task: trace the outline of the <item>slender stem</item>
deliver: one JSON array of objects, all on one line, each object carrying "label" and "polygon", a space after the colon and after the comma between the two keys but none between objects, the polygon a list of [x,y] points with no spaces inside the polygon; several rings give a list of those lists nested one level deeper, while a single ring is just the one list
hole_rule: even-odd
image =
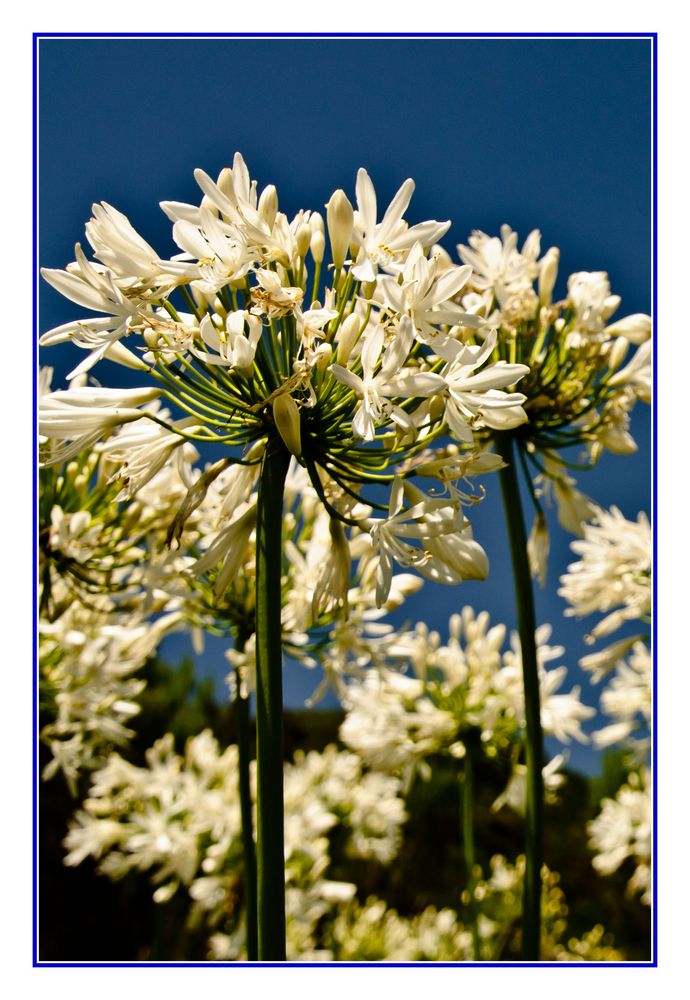
[{"label": "slender stem", "polygon": [[290,455],[278,436],[268,441],[259,476],[256,539],[256,641],[257,819],[258,951],[260,960],[285,961],[285,897],[284,874],[282,654],[281,611],[282,527],[284,486]]},{"label": "slender stem", "polygon": [[474,750],[471,744],[473,740],[469,739],[465,741],[466,753],[464,760],[464,772],[462,786],[462,820],[464,849],[467,877],[467,889],[469,900],[470,919],[472,939],[472,954],[473,960],[477,961],[481,959],[476,907],[475,890],[476,886],[475,871],[476,859],[475,852],[474,827]]},{"label": "slender stem", "polygon": [[[249,697],[242,694],[242,680],[239,667],[235,667],[236,691],[234,705],[238,751],[239,789],[242,832],[242,845],[244,865],[244,888],[246,923],[246,939],[247,957],[249,961],[256,961],[258,957],[257,926],[257,890],[256,857],[253,830],[253,819],[250,780]],[[236,639],[236,648],[238,652],[243,652],[248,636],[246,629],[239,628]]]},{"label": "slender stem", "polygon": [[527,554],[527,541],[517,476],[513,458],[513,439],[509,433],[498,433],[495,437],[497,451],[506,463],[499,473],[512,559],[523,674],[526,729],[525,734],[526,776],[526,865],[523,895],[523,925],[522,930],[523,956],[524,960],[538,960],[540,940],[541,872],[543,856],[543,741],[540,711],[540,692],[535,635],[536,621],[532,583]]},{"label": "slender stem", "polygon": [[315,268],[312,287],[311,300],[312,303],[318,299],[320,279],[321,275],[322,262],[320,261],[316,263]]}]

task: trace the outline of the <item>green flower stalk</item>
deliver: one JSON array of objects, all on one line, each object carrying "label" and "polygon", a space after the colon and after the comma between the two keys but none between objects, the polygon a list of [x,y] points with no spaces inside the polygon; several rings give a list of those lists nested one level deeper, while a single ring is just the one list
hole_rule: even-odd
[{"label": "green flower stalk", "polygon": [[259,847],[257,863],[257,886],[258,952],[260,959],[285,960],[285,924],[283,816],[283,734],[281,597],[283,490],[290,456],[279,437],[268,442],[260,471],[257,507],[256,556],[256,661],[257,676],[256,697],[257,727],[257,835]]},{"label": "green flower stalk", "polygon": [[543,817],[544,789],[542,771],[544,765],[539,676],[535,635],[536,631],[536,619],[527,548],[527,543],[518,482],[515,469],[511,436],[497,436],[497,448],[506,463],[499,472],[513,566],[516,603],[521,648],[525,709],[525,756],[527,769],[525,849],[526,862],[523,894],[523,959],[539,960],[541,928],[541,871],[543,860]]},{"label": "green flower stalk", "polygon": [[[246,939],[247,957],[249,961],[256,961],[258,957],[257,885],[256,858],[250,776],[250,731],[249,694],[243,687],[239,665],[235,666],[235,687],[234,708],[238,753],[238,779],[242,832],[242,845],[244,868],[244,892],[246,923]],[[239,630],[236,639],[237,652],[243,654],[248,636]]]}]

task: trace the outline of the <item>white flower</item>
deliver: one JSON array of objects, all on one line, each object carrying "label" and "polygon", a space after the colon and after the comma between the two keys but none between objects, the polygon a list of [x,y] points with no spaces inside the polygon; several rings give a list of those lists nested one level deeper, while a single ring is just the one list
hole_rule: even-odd
[{"label": "white flower", "polygon": [[488,559],[482,547],[473,539],[471,524],[455,507],[452,492],[449,506],[434,507],[438,499],[428,497],[408,480],[404,487],[405,496],[415,504],[427,504],[425,519],[431,530],[424,543],[425,549],[434,558],[417,567],[419,572],[428,579],[449,584],[471,579],[486,579],[489,571]]},{"label": "white flower", "polygon": [[473,269],[472,284],[478,291],[490,290],[501,305],[510,297],[531,287],[538,273],[537,260],[540,250],[540,234],[537,229],[530,232],[520,252],[517,248],[518,235],[505,223],[501,228],[501,237],[491,237],[479,230],[474,230],[468,240],[470,247],[460,244],[457,248],[461,259]]},{"label": "white flower", "polygon": [[515,426],[526,421],[527,417],[521,406],[526,397],[520,393],[502,391],[508,386],[512,385],[529,372],[529,367],[519,364],[511,364],[501,361],[488,365],[477,371],[489,358],[496,343],[497,335],[493,330],[480,347],[456,345],[455,357],[441,371],[448,394],[446,399],[445,418],[451,431],[456,438],[469,444],[473,443],[472,425],[478,421],[489,427],[504,429]]},{"label": "white flower", "polygon": [[[524,816],[526,807],[526,795],[527,767],[523,764],[514,764],[512,773],[505,789],[494,802],[491,807],[492,812],[498,812],[503,806],[507,806],[520,815]],[[552,803],[557,801],[557,790],[562,787],[567,778],[559,771],[566,759],[565,754],[561,753],[552,758],[542,769],[542,775],[546,800]]]},{"label": "white flower", "polygon": [[[262,331],[261,320],[247,311],[239,310],[228,314],[225,325],[225,330],[219,332],[208,314],[201,320],[199,330],[202,340],[212,353],[200,350],[194,346],[190,347],[191,353],[207,364],[218,365],[231,368],[246,369],[251,368]],[[245,324],[248,330],[245,334]]]},{"label": "white flower", "polygon": [[638,514],[637,522],[628,521],[614,505],[609,511],[599,510],[595,521],[584,528],[584,538],[571,542],[571,549],[582,558],[578,561],[569,565],[567,573],[561,577],[559,593],[571,606],[564,613],[569,616],[583,617],[596,611],[609,612],[591,631],[592,638],[610,634],[625,621],[645,618],[651,612],[651,531],[649,521],[643,513]]},{"label": "white flower", "polygon": [[52,329],[41,336],[39,343],[43,346],[49,346],[71,340],[74,345],[90,351],[89,355],[67,377],[73,378],[87,371],[117,345],[118,341],[129,333],[139,317],[141,300],[136,298],[130,300],[117,286],[110,272],[89,262],[78,243],[75,248],[76,262],[66,271],[42,268],[40,273],[56,290],[72,301],[90,310],[107,313],[107,316],[91,320],[76,320]]},{"label": "white flower", "polygon": [[116,285],[124,290],[165,287],[171,284],[170,279],[159,270],[157,263],[158,255],[153,249],[135,230],[127,217],[106,202],[92,205],[93,218],[85,225],[86,236],[94,252],[94,256],[108,268]]},{"label": "white flower", "polygon": [[[194,171],[195,178],[208,200],[222,214],[222,219],[240,234],[251,258],[263,262],[279,261],[287,267],[293,264],[295,236],[284,215],[273,211],[278,208],[275,190],[271,185],[263,192],[261,200],[257,203],[256,182],[250,180],[249,173],[241,155],[237,152],[234,157],[232,169],[226,168],[222,171],[216,184],[201,168]],[[184,211],[187,218],[196,224],[197,216],[188,212],[188,206],[165,205],[165,211]],[[295,230],[304,216],[299,216],[293,224]]]},{"label": "white flower", "polygon": [[[115,500],[130,499],[164,467],[178,449],[185,449],[178,454],[181,459],[189,446],[181,434],[175,432],[176,427],[189,431],[194,429],[194,419],[190,417],[172,423],[171,430],[150,420],[141,420],[121,430],[101,445],[101,453],[107,456],[110,461],[121,464],[121,468],[111,478],[121,484],[122,488]],[[163,420],[168,420],[170,415],[167,411],[160,412],[155,402],[148,411]]]},{"label": "white flower", "polygon": [[300,305],[304,294],[302,288],[283,285],[279,277],[275,272],[268,270],[256,270],[255,275],[260,287],[252,289],[253,311],[266,314],[271,319],[278,318],[293,313]]},{"label": "white flower", "polygon": [[50,546],[52,551],[62,553],[67,557],[83,563],[92,555],[94,548],[100,544],[101,525],[92,521],[91,513],[87,510],[81,510],[73,512],[65,512],[59,505],[54,505],[51,510],[50,525]]},{"label": "white flower", "polygon": [[369,673],[362,684],[352,682],[348,687],[348,712],[340,730],[340,738],[373,767],[386,771],[403,771],[408,780],[416,764],[448,742],[456,732],[457,724],[452,714],[436,707],[429,698],[424,697],[424,686],[421,681],[389,671]]},{"label": "white flower", "polygon": [[177,278],[190,281],[192,285],[205,295],[211,297],[230,281],[238,280],[246,275],[254,259],[248,247],[245,233],[239,228],[229,225],[202,206],[197,224],[182,218],[173,225],[173,239],[184,252],[183,256],[169,261],[158,260],[157,265]]},{"label": "white flower", "polygon": [[[129,610],[122,615],[99,596],[97,607],[85,607],[74,599],[55,621],[40,623],[41,681],[52,691],[56,708],[55,716],[43,726],[40,738],[50,746],[52,758],[44,770],[44,778],[49,778],[60,767],[71,786],[75,782],[80,770],[97,766],[111,744],[125,745],[132,734],[127,724],[139,711],[138,697],[145,686],[144,681],[134,675],[154,651],[165,634],[179,625],[181,615],[175,612],[161,616],[154,621],[144,621],[140,610]],[[65,541],[63,521],[56,517],[55,522],[63,551],[86,556],[83,533],[80,539],[80,549],[74,553],[74,525],[70,525],[72,538]],[[89,536],[86,541],[90,547],[92,540]]]},{"label": "white flower", "polygon": [[256,523],[256,498],[249,502],[241,503],[236,507],[228,524],[222,528],[208,546],[203,556],[194,564],[193,571],[196,576],[201,576],[221,561],[222,565],[214,583],[213,591],[216,599],[221,599],[232,578],[236,575],[245,557],[248,544]]},{"label": "white flower", "polygon": [[[556,737],[560,742],[568,743],[572,737],[583,743],[589,739],[581,729],[581,723],[597,714],[595,709],[582,703],[580,699],[580,687],[575,685],[569,693],[557,694],[567,675],[567,668],[563,666],[547,670],[546,665],[549,661],[560,657],[564,651],[560,646],[551,647],[547,644],[551,634],[551,625],[545,624],[538,627],[535,635],[537,646],[537,657],[541,702],[541,723],[545,733]],[[511,637],[511,651],[504,653],[504,665],[497,678],[497,683],[513,701],[520,724],[524,727],[524,696],[522,686],[522,656],[519,635],[515,631]]]},{"label": "white flower", "polygon": [[439,257],[426,258],[422,245],[417,241],[410,251],[401,274],[401,279],[388,275],[378,276],[376,298],[381,298],[386,306],[401,315],[409,315],[421,340],[432,348],[436,354],[446,358],[445,351],[456,342],[452,336],[436,329],[442,324],[466,326],[476,328],[482,325],[482,320],[468,314],[451,300],[468,281],[471,273],[471,267],[452,267],[439,271]]},{"label": "white flower", "polygon": [[389,205],[381,222],[377,224],[377,204],[375,190],[366,170],[361,167],[357,174],[356,191],[358,211],[355,217],[353,238],[360,245],[352,272],[357,279],[363,282],[375,281],[379,266],[386,269],[401,262],[406,252],[417,242],[428,247],[437,242],[449,229],[451,222],[428,221],[409,227],[402,217],[409,204],[415,185],[411,179],[407,179],[400,188]]},{"label": "white flower", "polygon": [[637,397],[647,403],[651,403],[651,341],[648,340],[641,344],[631,359],[625,367],[617,371],[609,380],[609,386],[631,386]]},{"label": "white flower", "polygon": [[[388,596],[392,580],[393,561],[406,568],[413,567],[426,576],[431,576],[436,570],[442,577],[445,571],[445,554],[441,557],[431,549],[430,543],[441,536],[448,537],[463,530],[466,523],[458,503],[451,503],[445,499],[430,499],[426,497],[409,508],[403,508],[404,483],[399,478],[393,483],[388,518],[368,518],[366,525],[379,557],[376,573],[376,606],[380,608]],[[460,560],[463,555],[468,562],[472,562],[472,549],[466,549],[464,553],[456,551],[452,554]],[[487,559],[480,548],[483,562],[476,575],[481,577]],[[410,542],[422,542],[421,548]]]},{"label": "white flower", "polygon": [[568,474],[564,466],[560,463],[546,455],[545,460],[545,465],[550,474],[551,478],[544,481],[553,483],[553,490],[558,512],[558,522],[565,531],[579,536],[583,535],[585,525],[597,514],[597,507],[588,497],[576,488],[576,480]]},{"label": "white flower", "polygon": [[436,374],[403,368],[414,339],[414,329],[408,317],[403,316],[392,340],[384,350],[385,331],[383,326],[377,324],[365,337],[361,355],[362,377],[338,364],[331,365],[329,369],[337,380],[353,389],[360,398],[352,423],[354,434],[367,441],[373,440],[377,426],[391,420],[403,427],[409,426],[409,417],[403,409],[390,401],[390,397],[410,398],[432,396],[444,388],[443,378]]},{"label": "white flower", "polygon": [[578,662],[581,668],[592,673],[592,683],[597,683],[625,656],[640,637],[632,636],[614,642],[602,649],[581,658]]},{"label": "white flower", "polygon": [[621,336],[624,337],[633,344],[640,345],[651,338],[651,316],[644,314],[633,314],[616,321],[613,325],[607,326],[605,331],[607,335],[612,338]]},{"label": "white flower", "polygon": [[[641,720],[648,729],[651,719],[652,675],[652,662],[649,649],[643,642],[635,641],[632,654],[627,661],[619,660],[615,673],[606,689],[602,692],[600,702],[602,711],[616,721],[612,724],[593,734],[593,740],[599,748],[622,742],[628,738],[639,726]],[[643,741],[638,747],[644,747],[647,741]]]},{"label": "white flower", "polygon": [[568,280],[568,300],[574,311],[574,332],[569,335],[569,342],[576,347],[583,339],[587,340],[591,339],[600,340],[605,337],[605,322],[620,304],[620,297],[611,294],[608,276],[605,272],[578,272],[571,275]]},{"label": "white flower", "polygon": [[47,460],[48,464],[64,461],[86,448],[91,446],[105,433],[122,424],[146,417],[146,412],[137,407],[156,398],[160,393],[159,388],[131,389],[112,389],[81,386],[63,390],[44,395],[39,399],[39,433],[43,438],[74,442],[70,446],[52,452]]}]

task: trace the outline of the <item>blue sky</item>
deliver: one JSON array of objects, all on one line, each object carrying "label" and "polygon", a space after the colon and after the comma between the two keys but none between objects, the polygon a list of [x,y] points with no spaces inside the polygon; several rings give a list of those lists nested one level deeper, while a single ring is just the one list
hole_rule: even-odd
[{"label": "blue sky", "polygon": [[[542,230],[542,247],[561,247],[560,293],[570,272],[605,269],[623,302],[618,315],[650,311],[650,252],[651,42],[643,39],[221,39],[43,39],[39,46],[39,260],[42,266],[61,267],[71,259],[94,201],[105,200],[118,207],[162,254],[174,252],[169,223],[157,205],[162,200],[199,201],[192,170],[199,165],[214,177],[239,149],[260,184],[276,183],[282,211],[322,207],[337,186],[352,195],[357,167],[368,168],[383,207],[408,175],[418,185],[407,216],[411,223],[430,218],[454,220],[444,244],[451,254],[475,227],[493,233],[506,221],[524,237],[532,227]],[[491,572],[487,582],[451,588],[426,586],[404,613],[444,632],[448,616],[467,602],[512,627],[515,615],[497,479],[486,478],[487,499],[472,515],[476,536],[490,556]],[[581,475],[580,488],[605,507],[615,502],[628,518],[650,508],[651,455],[650,410],[639,404],[632,421],[639,450],[633,457],[605,456],[595,470]],[[553,641],[565,646],[570,685],[581,683],[590,702],[597,697],[577,668],[588,623],[566,619],[555,586],[569,559],[569,540],[552,518],[552,550],[547,588],[536,593],[539,619],[553,624]],[[44,330],[74,317],[75,307],[44,285],[40,295],[40,328]],[[286,701],[298,705],[316,681],[290,665],[286,673]],[[52,348],[41,359],[55,367],[58,383],[82,352]],[[222,649],[212,642],[200,668],[206,672],[224,673]],[[597,766],[589,749],[573,747],[570,763],[588,770]],[[178,643],[165,648],[178,656]]]}]

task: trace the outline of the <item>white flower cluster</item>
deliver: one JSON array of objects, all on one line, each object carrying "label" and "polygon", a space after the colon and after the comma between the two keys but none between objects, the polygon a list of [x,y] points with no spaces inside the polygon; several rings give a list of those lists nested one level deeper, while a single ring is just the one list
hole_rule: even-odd
[{"label": "white flower cluster", "polygon": [[595,518],[584,528],[584,537],[571,543],[571,549],[581,558],[569,566],[562,578],[559,593],[570,605],[565,614],[571,616],[584,617],[596,612],[605,612],[606,616],[590,631],[591,640],[610,634],[627,621],[647,618],[651,610],[651,533],[649,521],[643,513],[639,513],[636,521],[627,520],[615,505],[608,510],[598,509]]},{"label": "white flower cluster", "polygon": [[[471,275],[469,266],[440,266],[440,256],[428,250],[451,224],[431,221],[409,226],[403,217],[415,186],[406,180],[378,223],[375,190],[365,170],[358,171],[355,210],[341,190],[326,205],[326,225],[319,212],[301,211],[291,220],[278,210],[277,192],[271,184],[260,193],[239,153],[215,182],[200,169],[194,173],[204,195],[200,206],[163,202],[181,253],[171,260],[161,259],[122,214],[103,202],[85,229],[96,261],[89,261],[79,246],[67,270],[44,269],[44,278],[72,301],[103,316],[67,323],[43,335],[42,345],[70,342],[89,353],[70,375],[78,380],[104,357],[145,374],[156,383],[126,390],[80,385],[41,396],[39,420],[44,462],[61,462],[124,427],[103,450],[121,464],[119,499],[132,499],[187,443],[208,441],[227,446],[228,462],[260,463],[263,443],[278,436],[306,469],[320,499],[333,519],[368,532],[377,551],[376,605],[382,607],[390,591],[393,561],[447,584],[486,576],[488,563],[460,507],[466,498],[447,475],[450,465],[461,466],[460,478],[498,466],[493,457],[472,449],[479,428],[506,429],[525,422],[524,396],[513,389],[529,367],[495,359],[496,335],[484,321],[464,311],[454,300]],[[358,490],[371,483],[390,483],[386,467],[413,459],[444,432],[458,438],[466,460],[445,462],[447,495],[434,498],[395,477],[386,516],[374,516],[357,508]],[[222,506],[223,526],[206,544],[199,572],[224,559],[214,585],[216,598],[230,579],[252,522],[251,475],[244,465]],[[216,475],[209,473],[190,481],[189,510],[195,509]],[[328,230],[333,281],[320,285]],[[331,573],[343,575],[333,534]],[[158,396],[174,410],[160,408]]]},{"label": "white flower cluster", "polygon": [[[93,776],[90,794],[76,815],[66,840],[68,865],[78,865],[88,856],[100,859],[99,871],[115,879],[132,870],[151,871],[155,900],[163,904],[183,885],[188,892],[194,911],[213,933],[210,944],[213,953],[230,959],[242,956],[243,926],[234,890],[242,878],[241,820],[237,776],[237,748],[233,745],[222,751],[208,729],[187,742],[183,757],[176,755],[170,733],[147,751],[147,767],[138,767],[113,754]],[[294,762],[285,766],[285,813],[286,901],[288,924],[288,958],[302,958],[311,945],[317,924],[339,903],[354,898],[355,884],[335,881],[327,876],[330,863],[329,833],[340,824],[346,836],[350,855],[389,864],[399,848],[401,826],[406,817],[398,778],[363,772],[359,758],[330,746],[322,753],[297,754]]]},{"label": "white flower cluster", "polygon": [[[592,644],[597,638],[610,635],[625,623],[633,621],[649,622],[651,613],[651,530],[647,517],[641,512],[636,521],[628,521],[615,506],[608,511],[598,509],[595,520],[584,528],[584,537],[571,543],[571,547],[580,557],[561,578],[560,594],[569,604],[565,615],[581,617],[597,612],[606,613],[586,638]],[[652,663],[649,649],[638,635],[617,640],[602,649],[587,655],[580,660],[580,665],[592,674],[593,681],[599,681],[614,669],[613,678],[601,694],[601,708],[615,721],[594,735],[595,742],[602,747],[625,740],[642,724],[648,729],[651,717],[652,679]],[[638,748],[642,751],[646,745],[642,740]]]},{"label": "white flower cluster", "polygon": [[[506,628],[501,625],[490,627],[487,612],[477,615],[468,607],[450,619],[448,644],[442,645],[439,635],[418,624],[409,660],[415,674],[410,677],[390,668],[371,671],[363,681],[348,684],[345,704],[348,713],[341,727],[341,738],[373,767],[405,774],[409,780],[414,770],[430,755],[444,750],[459,758],[465,755],[464,733],[471,729],[478,730],[484,750],[492,754],[510,749],[524,729],[524,701],[519,640],[516,633],[511,636],[511,648],[502,652]],[[558,693],[567,674],[564,666],[548,669],[546,663],[563,655],[562,647],[549,647],[550,625],[537,630],[537,652],[541,691],[541,714],[543,730],[566,744],[572,738],[585,742],[587,738],[580,725],[595,714],[593,709],[581,703],[579,686],[566,693]],[[502,800],[521,808],[520,782],[524,788],[524,776],[516,763],[510,794]],[[545,768],[546,783],[555,791],[562,779],[556,772],[563,759],[560,755]]]},{"label": "white flower cluster", "polygon": [[[652,602],[651,571],[651,532],[648,519],[641,512],[635,522],[627,520],[615,506],[608,511],[599,510],[593,523],[585,528],[584,537],[570,545],[580,558],[561,579],[562,586],[559,592],[572,606],[564,613],[580,617],[597,612],[606,614],[590,632],[589,641],[608,635],[629,621],[649,622]],[[652,710],[653,669],[650,650],[641,635],[615,640],[603,649],[582,658],[579,665],[592,672],[594,682],[613,672],[600,697],[601,708],[613,721],[592,735],[595,743],[600,748],[622,743],[629,752],[628,766],[643,760],[648,750]],[[589,824],[590,846],[597,852],[592,863],[600,874],[611,874],[630,856],[637,862],[629,884],[630,893],[640,892],[642,902],[651,906],[651,776],[646,768],[629,774],[627,783],[620,788],[615,799],[604,798],[600,814]],[[642,728],[642,738],[635,735]]]},{"label": "white flower cluster", "polygon": [[[144,685],[135,675],[170,630],[180,628],[186,618],[189,593],[182,577],[192,561],[178,552],[166,551],[163,542],[169,521],[188,489],[180,466],[163,465],[125,511],[118,502],[118,474],[108,455],[119,434],[102,447],[74,453],[67,462],[41,470],[40,518],[39,623],[41,738],[53,756],[44,769],[46,779],[61,769],[73,790],[80,770],[98,766],[112,745],[123,746],[131,735],[127,723],[140,711],[137,699]],[[49,384],[50,372],[43,376],[44,388]]]},{"label": "white flower cluster", "polygon": [[141,710],[137,698],[145,686],[144,681],[135,676],[149,656],[153,654],[164,635],[179,624],[181,616],[177,611],[161,616],[153,623],[140,614],[122,614],[104,605],[101,611],[73,603],[56,621],[39,623],[42,709],[50,718],[41,728],[41,739],[49,748],[52,758],[44,768],[43,777],[48,779],[61,770],[74,793],[78,775],[84,769],[92,769],[102,764],[104,757],[113,745],[124,746],[132,735],[127,723]]},{"label": "white flower cluster", "polygon": [[[539,259],[542,235],[535,228],[518,250],[518,234],[504,224],[499,238],[476,230],[458,250],[461,260],[473,268],[472,276],[459,298],[463,307],[499,331],[498,343],[510,359],[530,365],[530,376],[520,385],[528,400],[524,405],[529,416],[531,439],[540,450],[553,457],[552,449],[584,441],[594,462],[604,448],[620,455],[637,450],[629,429],[629,412],[638,400],[651,401],[651,318],[645,314],[633,314],[611,324],[610,319],[620,304],[620,296],[612,294],[606,272],[577,272],[568,277],[566,299],[553,302],[560,252],[553,246]],[[630,344],[638,348],[628,359]]]},{"label": "white flower cluster", "polygon": [[630,895],[640,893],[641,902],[651,907],[652,891],[651,865],[652,807],[650,773],[645,769],[629,774],[627,783],[620,788],[614,799],[608,798],[603,800],[601,813],[588,824],[589,844],[596,853],[592,863],[599,874],[608,875],[615,871],[630,857],[636,866],[627,886]]}]

